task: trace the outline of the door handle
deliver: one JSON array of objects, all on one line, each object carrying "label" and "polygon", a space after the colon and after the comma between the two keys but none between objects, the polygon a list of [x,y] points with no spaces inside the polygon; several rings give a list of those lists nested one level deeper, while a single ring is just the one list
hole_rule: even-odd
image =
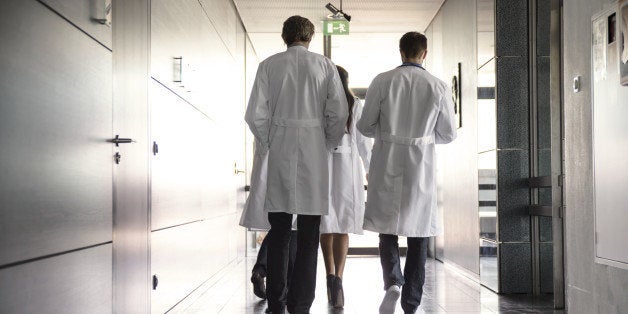
[{"label": "door handle", "polygon": [[119,135],[116,135],[114,139],[111,139],[107,141],[116,144],[116,147],[120,146],[119,145],[119,144],[130,143],[135,143],[136,141],[132,139],[128,138],[120,138]]},{"label": "door handle", "polygon": [[245,171],[243,170],[238,169],[237,166],[237,162],[234,162],[234,174],[237,175],[241,173],[245,173]]}]

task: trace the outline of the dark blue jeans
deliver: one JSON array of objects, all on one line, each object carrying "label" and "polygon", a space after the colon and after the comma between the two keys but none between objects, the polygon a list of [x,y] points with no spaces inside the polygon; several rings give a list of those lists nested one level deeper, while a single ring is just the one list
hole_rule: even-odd
[{"label": "dark blue jeans", "polygon": [[394,284],[402,287],[401,305],[405,313],[415,313],[420,304],[423,291],[423,286],[425,279],[425,267],[427,256],[427,250],[428,238],[407,237],[408,249],[403,274],[401,270],[398,242],[398,236],[386,234],[379,234],[379,243],[380,259],[383,271],[384,287],[385,290]]},{"label": "dark blue jeans", "polygon": [[319,238],[320,216],[310,215],[297,215],[297,247],[290,289],[287,289],[287,280],[290,240],[292,224],[292,214],[282,213],[269,213],[268,217],[271,227],[267,236],[268,241],[266,290],[269,308],[273,314],[284,314],[286,305],[291,313],[308,313],[314,299]]}]

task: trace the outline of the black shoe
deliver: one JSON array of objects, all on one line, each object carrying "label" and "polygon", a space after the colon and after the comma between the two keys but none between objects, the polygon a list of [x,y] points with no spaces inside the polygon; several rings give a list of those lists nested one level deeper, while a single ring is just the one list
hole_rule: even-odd
[{"label": "black shoe", "polygon": [[256,296],[262,299],[266,299],[265,285],[264,276],[263,278],[259,272],[253,272],[251,279],[251,281],[253,284],[253,291]]},{"label": "black shoe", "polygon": [[330,274],[328,274],[326,278],[327,286],[327,290],[328,302],[331,303],[332,301],[332,297],[333,285],[336,277],[334,275]]},{"label": "black shoe", "polygon": [[332,304],[334,308],[340,309],[344,307],[344,293],[342,285],[342,279],[338,277],[334,277],[332,293]]}]

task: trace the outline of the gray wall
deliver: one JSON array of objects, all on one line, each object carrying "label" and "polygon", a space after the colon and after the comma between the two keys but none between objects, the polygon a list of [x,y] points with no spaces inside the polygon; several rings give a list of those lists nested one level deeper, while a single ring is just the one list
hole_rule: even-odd
[{"label": "gray wall", "polygon": [[[567,307],[570,313],[628,313],[628,270],[620,269],[595,263],[594,258],[594,202],[592,174],[591,76],[590,72],[591,66],[591,17],[610,3],[606,0],[572,0],[564,2],[563,18],[565,31],[563,41],[564,53],[565,157],[566,188],[565,202],[567,207],[565,217],[565,258]],[[583,79],[582,92],[574,93],[571,87],[573,76],[581,75]]]},{"label": "gray wall", "polygon": [[[153,0],[151,7],[151,139],[159,144],[159,153],[151,155],[152,170],[151,241],[151,273],[159,277],[159,285],[151,294],[151,312],[165,312],[239,256],[244,256],[245,230],[238,225],[239,215],[245,200],[244,189],[246,177],[233,171],[245,169],[245,125],[243,121],[245,106],[245,57],[246,34],[232,0],[183,0],[179,1]],[[182,57],[181,80],[174,81],[178,71],[173,66],[176,57]]]},{"label": "gray wall", "polygon": [[449,84],[458,62],[462,62],[462,128],[458,129],[458,138],[451,144],[438,146],[439,205],[444,221],[444,236],[436,238],[436,253],[438,258],[458,265],[475,275],[479,275],[479,241],[477,150],[477,111],[476,98],[477,92],[476,1],[462,0],[447,0],[425,32],[428,39],[428,58],[426,62],[427,70]]}]

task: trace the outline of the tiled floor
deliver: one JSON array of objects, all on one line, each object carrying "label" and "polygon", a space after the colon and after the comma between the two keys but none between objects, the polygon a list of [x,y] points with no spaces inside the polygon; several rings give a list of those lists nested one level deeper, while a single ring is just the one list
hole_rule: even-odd
[{"label": "tiled floor", "polygon": [[[438,261],[428,260],[426,268],[426,280],[423,299],[421,307],[428,313],[564,313],[560,311],[552,311],[552,297],[533,298],[528,296],[499,296],[469,279],[446,267]],[[229,266],[207,282],[171,311],[175,313],[264,313],[267,303],[254,296],[249,278],[254,259],[246,258]],[[326,298],[325,275],[323,263],[319,258],[316,297],[310,313],[377,313],[379,305],[384,293],[379,260],[373,257],[350,257],[347,261],[344,280],[345,306],[344,310],[336,310],[328,306]],[[403,313],[399,304],[395,313]]]}]

